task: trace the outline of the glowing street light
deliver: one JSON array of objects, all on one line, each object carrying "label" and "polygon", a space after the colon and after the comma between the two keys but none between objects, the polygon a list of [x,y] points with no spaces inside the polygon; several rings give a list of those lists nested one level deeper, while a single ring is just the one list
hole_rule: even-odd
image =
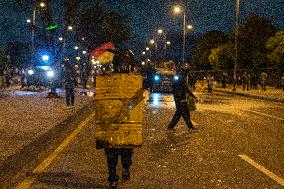
[{"label": "glowing street light", "polygon": [[151,49],[148,47],[144,48],[148,51]]},{"label": "glowing street light", "polygon": [[41,8],[45,7],[45,3],[43,2],[42,1],[39,5],[41,6],[39,7],[43,7]]},{"label": "glowing street light", "polygon": [[191,25],[187,25],[187,29],[193,29],[193,26]]},{"label": "glowing street light", "polygon": [[59,40],[62,41],[64,39],[61,37],[59,37]]},{"label": "glowing street light", "polygon": [[155,40],[151,39],[150,42],[150,44],[154,44],[155,42]]},{"label": "glowing street light", "polygon": [[74,49],[77,50],[80,48],[77,46],[75,46]]},{"label": "glowing street light", "polygon": [[68,26],[67,28],[68,30],[72,30],[74,28],[72,26]]},{"label": "glowing street light", "polygon": [[167,41],[166,44],[169,45],[172,43],[169,41]]},{"label": "glowing street light", "polygon": [[175,5],[173,9],[174,13],[178,14],[182,11],[180,6],[177,5],[176,7]]},{"label": "glowing street light", "polygon": [[162,34],[163,33],[163,29],[158,29],[158,34]]},{"label": "glowing street light", "polygon": [[31,23],[31,20],[29,19],[27,19],[27,23]]}]

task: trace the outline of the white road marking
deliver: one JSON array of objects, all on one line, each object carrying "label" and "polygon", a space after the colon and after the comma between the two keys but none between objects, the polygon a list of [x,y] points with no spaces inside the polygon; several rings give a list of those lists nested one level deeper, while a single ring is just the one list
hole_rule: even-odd
[{"label": "white road marking", "polygon": [[275,181],[281,185],[284,186],[284,179],[276,175],[270,171],[268,170],[263,166],[257,163],[253,160],[248,157],[249,156],[243,155],[237,155],[245,161],[247,162],[262,172]]},{"label": "white road marking", "polygon": [[283,121],[284,121],[284,119],[282,118],[281,118],[274,116],[263,113],[251,110],[246,110],[246,111],[258,114],[262,115],[273,118]]}]

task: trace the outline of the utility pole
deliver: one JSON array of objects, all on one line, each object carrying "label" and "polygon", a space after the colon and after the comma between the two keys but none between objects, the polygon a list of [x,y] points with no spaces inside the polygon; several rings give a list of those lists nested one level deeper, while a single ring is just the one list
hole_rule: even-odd
[{"label": "utility pole", "polygon": [[234,81],[233,82],[233,91],[236,91],[237,79],[237,75],[236,71],[237,72],[238,56],[238,38],[239,22],[239,6],[240,0],[236,0],[236,10],[235,27],[235,59],[234,64],[233,77]]}]

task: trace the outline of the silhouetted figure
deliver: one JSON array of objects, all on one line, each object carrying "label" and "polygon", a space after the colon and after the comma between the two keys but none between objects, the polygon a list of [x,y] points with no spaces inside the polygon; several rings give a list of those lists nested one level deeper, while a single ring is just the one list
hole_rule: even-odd
[{"label": "silhouetted figure", "polygon": [[74,106],[75,98],[75,91],[74,91],[76,83],[76,75],[74,70],[72,66],[69,62],[66,61],[65,64],[64,82],[65,91],[66,101],[66,105],[69,106]]},{"label": "silhouetted figure", "polygon": [[179,75],[180,78],[175,82],[173,82],[172,87],[173,94],[176,107],[176,111],[171,121],[168,126],[168,129],[173,129],[179,121],[182,116],[183,118],[186,123],[188,128],[190,129],[194,129],[193,125],[190,119],[190,112],[187,104],[186,97],[187,94],[196,99],[196,98],[192,92],[191,92],[186,84],[186,81],[184,75]]},{"label": "silhouetted figure", "polygon": [[226,88],[227,83],[227,79],[228,77],[226,73],[224,72],[223,71],[221,78],[221,80],[222,88]]},{"label": "silhouetted figure", "polygon": [[244,72],[243,76],[242,74],[242,83],[244,92],[246,90],[248,90],[249,92],[250,86],[249,88],[250,82],[250,76],[247,72]]},{"label": "silhouetted figure", "polygon": [[134,55],[132,51],[127,49],[119,50],[108,49],[106,50],[115,54],[112,61],[113,65],[114,73],[126,73],[133,72],[134,70],[135,62]]},{"label": "silhouetted figure", "polygon": [[213,92],[213,81],[214,79],[212,75],[211,77],[210,73],[207,77],[207,83],[208,91],[209,93]]},{"label": "silhouetted figure", "polygon": [[156,69],[155,69],[154,65],[151,64],[147,67],[146,72],[146,88],[149,88],[150,93],[153,89],[154,81],[154,77],[156,73]]},{"label": "silhouetted figure", "polygon": [[253,73],[251,79],[251,88],[256,90],[257,89],[258,81],[258,77],[256,73]]},{"label": "silhouetted figure", "polygon": [[268,77],[266,72],[262,72],[261,75],[261,83],[262,91],[266,91],[267,79]]}]

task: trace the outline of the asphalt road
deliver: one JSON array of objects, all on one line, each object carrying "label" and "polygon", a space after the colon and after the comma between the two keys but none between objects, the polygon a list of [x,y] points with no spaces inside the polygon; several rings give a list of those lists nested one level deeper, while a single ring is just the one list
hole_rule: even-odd
[{"label": "asphalt road", "polygon": [[[175,110],[173,99],[171,95],[154,93],[145,104],[143,131],[144,135],[144,143],[142,147],[135,149],[133,164],[131,168],[131,181],[125,182],[119,181],[119,188],[130,189],[179,189],[226,188],[279,189],[284,187],[284,108],[283,104],[216,93],[211,94],[197,93],[199,100],[196,111],[191,114],[194,125],[199,129],[195,132],[188,132],[182,119],[174,131],[167,131],[165,128],[170,121]],[[31,173],[26,174],[25,179],[18,183],[18,188],[43,189],[83,188],[107,188],[107,173],[106,160],[103,150],[95,150],[95,139],[94,135],[95,129],[90,119],[78,125],[78,129],[66,139],[56,151],[48,157]]]}]

